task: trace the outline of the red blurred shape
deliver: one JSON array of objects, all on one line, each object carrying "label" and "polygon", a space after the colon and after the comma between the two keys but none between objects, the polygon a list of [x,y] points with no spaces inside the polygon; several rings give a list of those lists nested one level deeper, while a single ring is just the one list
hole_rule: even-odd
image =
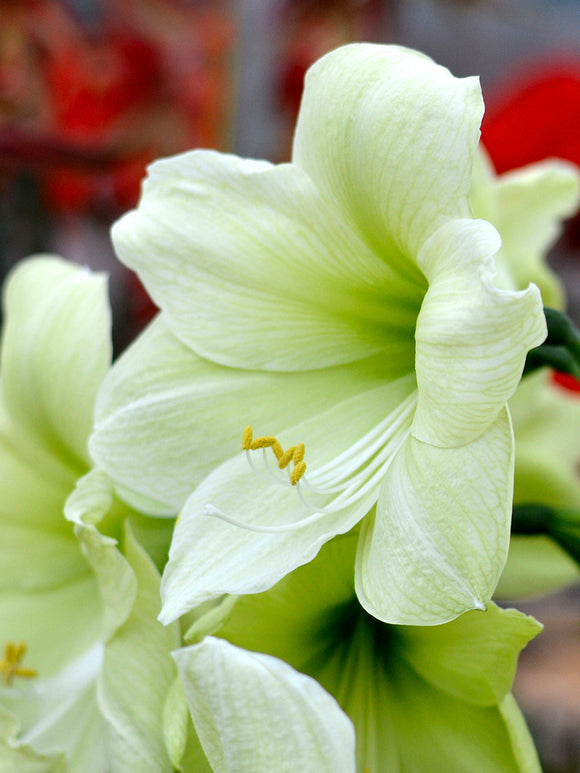
[{"label": "red blurred shape", "polygon": [[576,392],[580,392],[580,384],[576,378],[571,375],[558,372],[554,372],[553,376],[553,380],[555,383],[569,391]]},{"label": "red blurred shape", "polygon": [[528,74],[518,87],[510,86],[494,99],[492,95],[488,100],[491,104],[484,118],[482,126],[482,141],[490,154],[499,173],[550,157],[557,157],[567,159],[580,165],[580,61],[557,65],[549,64]]}]

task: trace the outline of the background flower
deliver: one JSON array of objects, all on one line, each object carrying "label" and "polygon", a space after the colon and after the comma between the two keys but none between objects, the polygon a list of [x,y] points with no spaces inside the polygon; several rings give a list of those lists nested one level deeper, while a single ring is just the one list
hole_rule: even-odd
[{"label": "background flower", "polygon": [[[129,633],[146,643],[150,627],[163,639],[174,636],[174,627],[164,628],[155,621],[159,603],[145,616],[141,610],[151,592],[147,585],[147,571],[159,574],[131,534],[123,535],[123,522],[128,521],[159,562],[164,560],[172,523],[144,518],[115,501],[105,475],[98,474],[99,487],[85,483],[68,506],[78,518],[77,536],[64,514],[65,504],[78,479],[92,466],[87,447],[96,393],[110,362],[110,321],[105,278],[50,256],[28,260],[13,273],[5,292],[5,323],[2,346],[0,456],[0,515],[3,537],[0,549],[0,641],[4,649],[4,684],[0,689],[0,702],[7,711],[0,751],[0,766],[19,765],[18,769],[59,769],[61,757],[70,771],[134,770],[135,756],[112,743],[120,725],[125,737],[139,731],[143,721],[135,707],[121,719],[118,702],[135,700],[141,675],[134,672],[139,660]],[[153,752],[156,722],[147,729],[146,760],[139,770],[170,770],[168,757],[164,769]],[[10,647],[26,644],[25,656],[13,666],[32,670],[26,678],[10,671]],[[155,649],[151,644],[145,652],[150,667]],[[172,676],[174,670],[165,644],[166,658]],[[155,696],[147,686],[148,701],[150,707]],[[81,520],[88,512],[93,520],[87,525]],[[127,558],[115,546],[121,539]],[[161,670],[156,682],[162,691]],[[129,659],[122,670],[118,661]]]}]

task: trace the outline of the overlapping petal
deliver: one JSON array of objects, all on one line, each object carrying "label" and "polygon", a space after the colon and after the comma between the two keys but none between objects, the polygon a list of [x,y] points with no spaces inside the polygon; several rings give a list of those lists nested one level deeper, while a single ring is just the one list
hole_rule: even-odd
[{"label": "overlapping petal", "polygon": [[420,276],[413,264],[420,247],[430,234],[449,218],[468,217],[473,156],[479,139],[479,126],[483,112],[483,102],[477,78],[458,79],[424,55],[402,47],[367,44],[353,44],[338,49],[321,58],[308,72],[294,140],[292,161],[305,170],[325,196],[335,200],[337,209],[381,258],[411,278]]},{"label": "overlapping petal", "polygon": [[125,623],[116,630],[106,644],[102,669],[99,676],[98,693],[99,706],[108,726],[108,747],[112,762],[112,769],[121,773],[132,773],[137,770],[146,773],[172,773],[173,769],[165,744],[163,729],[163,711],[167,694],[175,676],[175,667],[170,655],[171,650],[180,645],[179,625],[164,627],[155,619],[159,609],[159,576],[150,559],[127,530],[124,541],[125,555],[136,580],[137,590],[136,600]]},{"label": "overlapping petal", "polygon": [[106,277],[86,271],[55,257],[31,259],[19,266],[10,279],[5,290],[5,308],[7,320],[3,335],[1,388],[3,405],[21,436],[28,432],[33,446],[39,446],[77,473],[89,462],[87,442],[92,426],[95,397],[103,377],[109,366],[111,354],[110,333],[110,315],[106,293]]},{"label": "overlapping petal", "polygon": [[560,233],[562,220],[574,214],[579,205],[580,179],[577,168],[561,160],[549,160],[534,164],[496,176],[491,163],[481,148],[474,166],[472,205],[475,216],[490,220],[498,230],[502,238],[502,247],[497,256],[501,277],[510,276],[502,286],[512,289],[524,289],[531,280],[539,286],[545,306],[561,308],[564,302],[563,292],[560,281],[554,272],[550,270],[545,261],[545,253]]},{"label": "overlapping petal", "polygon": [[140,205],[114,225],[112,235],[117,253],[126,264],[137,271],[153,299],[162,309],[173,332],[200,355],[230,366],[290,371],[324,367],[355,361],[381,351],[396,358],[406,351],[425,283],[414,284],[401,279],[362,242],[320,195],[305,172],[294,165],[272,165],[209,151],[198,151],[156,162],[150,168]]},{"label": "overlapping petal", "polygon": [[485,611],[470,611],[451,623],[439,626],[390,626],[367,615],[354,598],[351,569],[357,536],[351,532],[326,544],[315,560],[293,572],[264,594],[240,597],[222,613],[222,624],[215,633],[238,646],[284,658],[291,665],[317,679],[336,699],[353,721],[357,735],[357,768],[380,772],[470,770],[475,759],[483,771],[539,772],[531,739],[515,703],[508,701],[517,655],[542,626],[514,610],[501,610],[489,603]]},{"label": "overlapping petal", "polygon": [[367,611],[385,622],[404,624],[438,624],[453,619],[467,609],[482,608],[491,596],[505,562],[508,550],[513,478],[513,441],[509,416],[505,408],[490,429],[472,443],[456,448],[439,448],[409,437],[385,476],[375,516],[365,519],[362,526],[356,565],[356,588],[358,598]]},{"label": "overlapping petal", "polygon": [[[20,449],[16,438],[9,437],[0,430],[0,521],[3,535],[0,541],[0,590],[11,592],[17,587],[28,592],[35,590],[47,590],[87,574],[88,567],[79,550],[71,527],[62,517],[55,516],[62,512],[67,492],[66,484],[67,472],[56,465],[57,474],[50,474],[43,466],[37,467]],[[22,561],[24,554],[27,558],[25,568]]]},{"label": "overlapping petal", "polygon": [[[1,690],[0,701],[18,717],[18,734],[11,745],[16,749],[33,756],[32,750],[52,758],[62,759],[58,771],[78,770],[88,773],[106,773],[110,770],[106,744],[105,724],[97,709],[95,680],[102,661],[102,647],[98,644],[89,648],[79,657],[72,657],[63,669],[47,679],[34,680],[19,688],[10,687]],[[0,769],[10,771],[21,768],[1,768],[6,759],[0,745]]]},{"label": "overlapping petal", "polygon": [[[90,446],[94,458],[125,490],[127,498],[137,494],[150,498],[149,509],[174,513],[179,510],[193,489],[214,469],[239,450],[244,426],[251,425],[257,434],[278,434],[382,384],[405,372],[404,362],[381,355],[352,365],[307,372],[277,373],[226,368],[199,357],[175,338],[161,316],[145,332],[116,364],[105,379],[96,407],[96,424]],[[330,416],[325,430],[329,437],[337,431]],[[333,420],[340,426],[345,424],[345,413]],[[381,411],[377,404],[372,416],[380,419]],[[387,412],[391,403],[387,400],[384,407]]]},{"label": "overlapping petal", "polygon": [[278,773],[293,773],[297,770],[313,770],[329,773],[355,773],[355,739],[353,725],[331,696],[313,679],[297,672],[284,662],[270,656],[242,650],[222,640],[209,637],[198,644],[176,651],[174,655],[184,684],[187,700],[202,744],[214,771],[218,773],[253,773],[272,770]]},{"label": "overlapping petal", "polygon": [[[524,378],[510,402],[510,411],[513,419],[516,448],[514,487],[514,504],[519,505],[536,503],[555,508],[580,508],[580,477],[579,473],[580,449],[578,442],[580,431],[580,396],[555,385],[547,372],[542,371]],[[578,580],[579,568],[575,561],[547,536],[517,535],[511,537],[509,556],[495,594],[500,598],[518,598],[550,592]]]},{"label": "overlapping petal", "polygon": [[[186,503],[176,526],[168,563],[162,581],[163,612],[161,619],[166,622],[174,619],[198,603],[225,593],[237,594],[258,592],[271,586],[295,567],[312,559],[323,544],[337,534],[349,530],[369,511],[377,497],[383,475],[369,475],[367,482],[345,506],[333,505],[334,495],[322,500],[320,509],[305,507],[296,490],[281,471],[268,474],[259,450],[258,471],[253,471],[243,453],[226,461],[198,486]],[[336,479],[341,481],[342,469],[338,461],[341,451],[349,449],[377,425],[388,411],[400,405],[406,398],[412,408],[414,381],[411,376],[367,389],[304,422],[281,433],[279,438],[284,448],[299,442],[305,442],[307,463],[314,471],[327,463],[336,468]],[[246,526],[227,523],[219,516],[204,514],[207,504]],[[413,413],[409,410],[408,419],[403,420],[397,437],[400,444],[408,434]],[[304,496],[311,495],[306,486]]]},{"label": "overlapping petal", "polygon": [[539,291],[533,284],[526,290],[517,292],[500,290],[493,283],[494,268],[492,256],[500,246],[499,235],[486,221],[456,220],[443,225],[428,241],[420,252],[418,262],[430,282],[416,325],[416,365],[419,399],[413,427],[414,436],[428,443],[444,447],[469,443],[489,427],[518,385],[528,349],[540,344],[547,334]]},{"label": "overlapping petal", "polygon": [[502,609],[490,602],[483,614],[477,611],[469,612],[445,625],[400,627],[399,632],[404,639],[404,657],[423,678],[441,690],[471,703],[483,706],[498,705],[510,691],[515,675],[519,653],[543,628],[534,618],[522,614],[514,609]]}]

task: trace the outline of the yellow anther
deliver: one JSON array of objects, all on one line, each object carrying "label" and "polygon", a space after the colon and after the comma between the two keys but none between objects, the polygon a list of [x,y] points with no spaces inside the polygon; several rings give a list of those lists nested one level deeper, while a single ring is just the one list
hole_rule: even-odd
[{"label": "yellow anther", "polygon": [[292,461],[296,447],[292,446],[284,452],[278,461],[279,469],[283,469]]},{"label": "yellow anther", "polygon": [[302,460],[299,463],[295,465],[290,475],[290,482],[294,487],[300,479],[304,474],[306,470],[306,465]]},{"label": "yellow anther", "polygon": [[295,448],[293,455],[293,460],[295,465],[297,465],[303,461],[305,452],[305,447],[303,443],[299,443]]},{"label": "yellow anther", "polygon": [[282,458],[284,454],[284,450],[280,443],[277,440],[272,446],[272,450],[278,461]]},{"label": "yellow anther", "polygon": [[242,450],[250,450],[253,437],[253,434],[251,426],[247,425],[243,432],[242,441]]},{"label": "yellow anther", "polygon": [[251,450],[255,450],[263,448],[273,447],[279,441],[273,436],[263,436],[257,438],[252,441],[250,446]]},{"label": "yellow anther", "polygon": [[37,676],[37,671],[34,669],[23,667],[20,664],[26,652],[27,648],[24,643],[15,644],[9,641],[5,646],[5,652],[4,657],[0,662],[0,673],[5,684],[10,685],[15,677],[33,678]]}]

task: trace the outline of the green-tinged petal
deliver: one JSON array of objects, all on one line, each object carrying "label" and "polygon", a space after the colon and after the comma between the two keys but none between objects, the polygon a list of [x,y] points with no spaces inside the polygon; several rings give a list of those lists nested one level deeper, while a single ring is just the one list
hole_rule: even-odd
[{"label": "green-tinged petal", "polygon": [[266,593],[239,598],[224,616],[217,634],[234,644],[282,658],[295,668],[315,678],[332,694],[354,722],[357,738],[357,770],[378,773],[416,773],[472,770],[476,761],[477,771],[536,773],[536,767],[526,767],[519,757],[530,743],[524,725],[515,731],[503,715],[503,696],[510,685],[518,652],[540,627],[534,621],[512,610],[501,611],[491,605],[487,612],[469,612],[460,619],[441,626],[393,626],[382,623],[364,612],[354,597],[352,568],[357,536],[351,532],[326,544],[314,560],[292,572]]},{"label": "green-tinged petal", "polygon": [[472,194],[472,204],[474,215],[490,221],[501,234],[503,245],[496,257],[498,268],[497,284],[508,289],[524,289],[530,281],[536,283],[541,292],[544,305],[554,308],[563,308],[564,296],[561,282],[545,261],[545,253],[560,233],[562,220],[574,213],[578,206],[580,177],[577,168],[562,161],[550,160],[538,163],[497,176],[484,150],[480,148],[474,167]]},{"label": "green-tinged petal", "polygon": [[574,560],[550,538],[544,536],[512,535],[507,561],[494,594],[497,599],[518,599],[550,593],[578,581],[580,577],[580,569]]},{"label": "green-tinged petal", "polygon": [[536,283],[541,291],[544,305],[562,307],[563,295],[557,278],[545,262],[544,254],[561,233],[561,221],[575,213],[580,202],[580,177],[577,167],[562,161],[553,160],[531,165],[504,175],[498,179],[498,202],[499,218],[496,225],[502,237],[502,249],[499,257],[508,263],[518,288],[524,288],[530,281]]},{"label": "green-tinged petal", "polygon": [[176,526],[168,563],[163,576],[162,587],[163,611],[160,619],[167,624],[198,604],[226,593],[236,594],[260,592],[270,587],[286,574],[302,564],[312,560],[322,545],[337,534],[348,531],[367,513],[377,496],[378,488],[372,490],[352,507],[326,515],[312,523],[291,530],[275,532],[258,532],[226,522],[214,515],[204,515],[205,504],[211,504],[228,514],[237,513],[240,520],[253,526],[276,526],[293,523],[313,514],[304,511],[294,489],[269,483],[250,473],[244,457],[233,459],[220,467],[197,489],[187,502]]},{"label": "green-tinged petal", "polygon": [[311,678],[299,673],[282,661],[267,655],[247,652],[221,640],[208,637],[200,643],[173,653],[183,681],[188,703],[201,741],[215,773],[294,773],[298,770],[338,773],[355,773],[355,738],[352,724],[333,699]]},{"label": "green-tinged petal", "polygon": [[[307,508],[285,474],[280,470],[268,472],[261,451],[257,451],[253,471],[244,453],[232,458],[216,469],[194,492],[186,503],[176,526],[168,563],[162,581],[163,612],[162,619],[167,623],[199,603],[226,593],[237,595],[265,590],[299,565],[311,560],[323,544],[337,534],[348,531],[367,513],[376,500],[382,477],[379,471],[347,501],[329,497],[319,500],[306,485],[299,492],[329,507]],[[305,460],[313,479],[316,469],[328,463],[340,482],[342,467],[335,459],[376,426],[390,410],[413,398],[413,379],[405,379],[368,390],[340,403],[329,410],[280,434],[279,439],[284,448],[304,441],[306,450]],[[226,523],[220,516],[205,514],[206,504],[252,528]],[[399,429],[398,443],[402,443],[408,434],[411,419],[411,414]],[[275,531],[255,531],[262,528]]]},{"label": "green-tinged petal", "polygon": [[29,747],[14,746],[8,741],[4,741],[0,740],[0,773],[33,773],[67,773],[62,755],[48,757],[37,753]]},{"label": "green-tinged petal", "polygon": [[508,411],[504,409],[490,429],[472,443],[458,448],[437,448],[410,437],[397,455],[384,480],[375,517],[363,520],[356,565],[356,586],[359,599],[368,612],[387,622],[405,624],[435,624],[445,622],[472,608],[481,608],[490,598],[505,563],[508,549],[513,477],[513,440]]},{"label": "green-tinged petal", "polygon": [[[522,380],[509,404],[513,422],[516,445],[514,491],[514,504],[541,504],[556,508],[580,508],[580,446],[578,440],[580,436],[580,396],[556,386],[547,371],[541,371]],[[550,592],[576,581],[580,571],[573,559],[548,537],[512,535],[508,559],[495,594],[500,598],[518,598]]]},{"label": "green-tinged petal", "polygon": [[0,658],[6,642],[24,642],[27,647],[25,666],[36,669],[42,678],[52,675],[99,639],[101,632],[101,604],[98,587],[94,578],[88,572],[86,576],[43,592],[32,592],[4,591],[0,597]]},{"label": "green-tinged petal", "polygon": [[7,710],[0,706],[0,773],[44,773],[66,773],[65,762],[62,754],[48,756],[40,754],[29,746],[19,743],[16,738],[19,728],[19,722]]},{"label": "green-tinged petal", "polygon": [[[390,717],[392,721],[390,731],[396,738],[400,756],[400,767],[383,766],[369,767],[373,772],[384,773],[425,773],[448,773],[452,771],[482,771],[492,773],[540,773],[536,767],[522,766],[520,746],[515,747],[511,730],[507,725],[500,709],[495,706],[486,707],[469,705],[437,689],[422,679],[410,668],[401,663],[396,673],[389,677],[389,687],[405,706],[407,710],[397,710],[397,703]],[[380,737],[377,732],[373,740],[376,746]],[[382,675],[383,682],[388,678]]]},{"label": "green-tinged petal", "polygon": [[273,165],[209,151],[196,151],[157,162],[150,168],[139,207],[114,224],[112,235],[117,253],[124,263],[136,270],[156,303],[163,311],[173,332],[200,355],[230,366],[276,370],[304,370],[352,362],[383,350],[387,356],[404,357],[424,290],[424,283],[414,284],[400,278],[363,243],[322,198],[307,175],[295,165]]},{"label": "green-tinged petal", "polygon": [[[337,537],[325,544],[315,559],[286,576],[270,590],[260,594],[225,598],[221,604],[202,616],[186,634],[186,640],[195,641],[193,637],[209,631],[241,647],[265,652],[288,662],[298,670],[307,672],[316,678],[316,665],[324,662],[333,644],[333,634],[339,640],[348,635],[348,626],[339,625],[342,610],[355,604],[352,567],[356,556],[357,529]],[[366,612],[357,604],[358,611],[366,617]]]},{"label": "green-tinged petal", "polygon": [[467,443],[475,439],[492,424],[519,382],[528,350],[542,342],[546,335],[546,325],[539,290],[533,285],[526,290],[515,292],[498,289],[493,283],[494,267],[492,256],[499,247],[499,238],[494,228],[486,221],[456,220],[441,227],[424,246],[419,256],[419,264],[429,280],[429,288],[418,318],[416,332],[416,366],[419,400],[413,427],[414,436],[428,443],[444,447]]},{"label": "green-tinged petal", "polygon": [[550,373],[543,371],[523,379],[509,403],[516,441],[516,458],[514,488],[514,503],[519,504],[539,503],[558,508],[562,507],[580,508],[580,396],[557,386],[552,382]]},{"label": "green-tinged petal", "polygon": [[[387,382],[404,372],[413,370],[413,363],[389,360],[382,355],[355,364],[303,373],[277,373],[232,369],[217,365],[194,354],[169,332],[163,318],[159,317],[116,363],[104,381],[97,403],[95,429],[90,445],[94,458],[123,489],[123,496],[131,499],[135,492],[152,500],[149,508],[154,512],[176,512],[196,486],[214,469],[239,450],[244,426],[251,425],[257,434],[276,434],[355,396]],[[329,422],[326,430],[330,437],[338,430]],[[384,416],[391,403],[386,402]]]},{"label": "green-tinged petal", "polygon": [[112,483],[106,474],[97,467],[78,481],[77,486],[67,501],[65,509],[66,517],[74,523],[78,539],[98,581],[100,593],[103,601],[102,625],[104,638],[111,636],[116,629],[124,623],[133,607],[137,592],[137,585],[134,573],[129,565],[117,548],[117,539],[101,534],[96,526],[108,515],[113,503]]},{"label": "green-tinged petal", "polygon": [[11,276],[5,290],[6,323],[3,336],[1,389],[3,403],[12,421],[36,443],[78,472],[89,462],[87,440],[92,426],[94,404],[97,390],[110,363],[110,316],[106,293],[106,277],[62,260],[47,257],[32,259],[19,266]]},{"label": "green-tinged petal", "polygon": [[163,728],[163,711],[167,695],[175,676],[175,666],[170,655],[171,650],[178,646],[180,638],[178,625],[163,627],[156,619],[159,609],[159,576],[152,562],[127,529],[124,541],[125,556],[137,582],[137,596],[129,617],[106,644],[103,666],[99,677],[98,696],[99,706],[108,726],[109,745],[113,769],[118,773],[139,771],[143,773],[170,773],[173,769],[166,749]]},{"label": "green-tinged petal", "polygon": [[171,763],[174,768],[181,771],[181,762],[186,748],[190,716],[181,679],[177,675],[168,692],[163,711],[163,729],[164,739]]},{"label": "green-tinged petal", "polygon": [[526,644],[542,630],[542,626],[536,620],[513,609],[503,610],[491,602],[484,613],[478,610],[468,612],[452,622],[438,626],[415,626],[403,627],[398,630],[404,639],[404,645],[401,649],[402,655],[417,673],[440,690],[474,704],[489,706],[500,703],[511,689],[520,652]]},{"label": "green-tinged petal", "polygon": [[[11,592],[18,590],[30,592],[48,590],[86,575],[89,569],[78,548],[71,524],[67,523],[63,515],[64,502],[69,490],[65,481],[54,475],[22,453],[18,446],[0,430],[0,521],[2,532],[0,543],[0,590]],[[71,480],[69,484],[71,488],[75,483]]]},{"label": "green-tinged petal", "polygon": [[423,55],[401,47],[366,44],[355,44],[342,47],[324,56],[308,72],[294,140],[293,161],[307,172],[324,195],[335,200],[337,207],[376,253],[388,263],[415,279],[420,275],[411,263],[425,239],[448,218],[468,217],[472,159],[479,139],[479,125],[484,109],[478,78],[458,79]]},{"label": "green-tinged petal", "polygon": [[505,696],[500,706],[500,712],[510,735],[515,756],[518,762],[521,773],[541,773],[541,767],[537,752],[524,718],[512,694],[511,693]]},{"label": "green-tinged petal", "polygon": [[19,744],[30,747],[41,754],[58,756],[61,752],[66,756],[66,773],[109,773],[110,768],[106,745],[105,727],[96,705],[95,680],[102,661],[102,646],[95,645],[78,658],[69,662],[63,670],[49,679],[31,680],[21,688],[10,687],[0,690],[0,701],[19,718],[21,727],[17,740]]}]

